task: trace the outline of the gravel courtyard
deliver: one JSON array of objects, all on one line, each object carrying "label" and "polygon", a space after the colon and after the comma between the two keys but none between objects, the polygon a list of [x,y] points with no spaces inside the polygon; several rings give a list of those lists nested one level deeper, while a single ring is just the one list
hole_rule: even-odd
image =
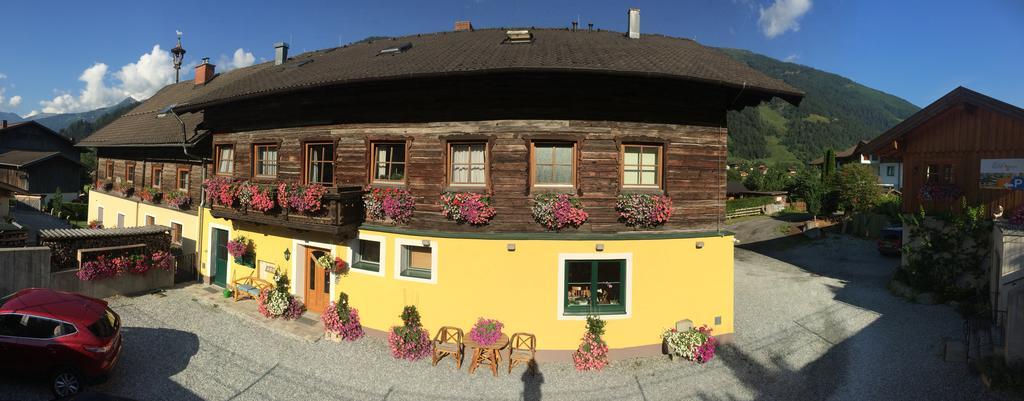
[{"label": "gravel courtyard", "polygon": [[[779,240],[759,244],[759,252],[736,248],[736,342],[721,349],[713,362],[701,366],[659,358],[619,361],[600,373],[576,373],[570,363],[540,364],[540,376],[525,375],[523,367],[495,379],[483,370],[472,376],[444,363],[432,368],[428,360],[413,363],[392,360],[383,341],[367,338],[354,343],[301,342],[264,330],[260,325],[193,301],[181,290],[169,290],[165,294],[113,299],[112,306],[121,314],[126,328],[122,360],[110,380],[93,388],[98,391],[143,400],[315,400],[338,399],[371,400],[493,399],[502,400],[652,400],[675,399],[724,400],[824,399],[845,400],[960,400],[996,398],[968,373],[964,363],[942,361],[943,337],[959,338],[961,321],[949,307],[910,304],[893,297],[883,288],[896,260],[879,257],[872,243],[838,236],[800,244]],[[44,384],[1,378],[0,399],[49,399]]]}]

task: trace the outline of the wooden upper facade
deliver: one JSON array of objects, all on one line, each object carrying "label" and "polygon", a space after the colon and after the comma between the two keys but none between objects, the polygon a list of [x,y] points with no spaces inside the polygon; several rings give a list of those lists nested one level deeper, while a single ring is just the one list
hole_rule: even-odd
[{"label": "wooden upper facade", "polygon": [[117,194],[128,188],[133,188],[136,194],[146,188],[154,188],[166,198],[167,194],[176,191],[186,193],[191,199],[191,206],[184,211],[195,215],[202,191],[203,166],[201,162],[185,156],[181,148],[132,148],[115,147],[113,148],[97,148],[97,165],[95,173],[95,188],[100,191],[108,191]]},{"label": "wooden upper facade", "polygon": [[1001,205],[1008,213],[1024,204],[1024,191],[1005,189],[982,189],[980,179],[981,160],[986,159],[1024,159],[1024,110],[962,87],[954,90],[872,141],[866,146],[867,150],[884,158],[900,158],[904,166],[904,191],[903,204],[904,212],[915,213],[923,207],[928,211],[947,211],[959,208],[959,197],[954,200],[923,200],[920,193],[925,185],[951,185],[959,190],[970,206],[983,205],[991,212]]}]

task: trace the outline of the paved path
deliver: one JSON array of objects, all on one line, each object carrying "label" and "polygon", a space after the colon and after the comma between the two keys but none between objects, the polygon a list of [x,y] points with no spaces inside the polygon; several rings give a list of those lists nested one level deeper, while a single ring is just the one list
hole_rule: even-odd
[{"label": "paved path", "polygon": [[[942,337],[959,335],[960,319],[947,307],[910,304],[889,295],[883,287],[895,261],[877,256],[870,242],[831,237],[805,245],[766,248],[771,257],[741,249],[736,250],[736,343],[720,349],[719,355],[705,366],[656,358],[615,362],[602,373],[576,373],[569,363],[540,364],[541,376],[525,375],[522,368],[494,379],[488,374],[469,375],[445,364],[432,368],[428,360],[413,363],[393,360],[381,340],[364,339],[354,343],[306,342],[272,333],[261,325],[191,299],[188,290],[170,290],[165,296],[153,295],[114,299],[111,304],[122,316],[126,327],[123,359],[111,379],[96,390],[146,400],[320,400],[333,399],[378,400],[490,399],[503,400],[660,400],[683,399],[714,400],[916,400],[974,400],[994,397],[961,364],[941,361]],[[41,385],[0,378],[0,399],[46,399],[46,392]]]}]

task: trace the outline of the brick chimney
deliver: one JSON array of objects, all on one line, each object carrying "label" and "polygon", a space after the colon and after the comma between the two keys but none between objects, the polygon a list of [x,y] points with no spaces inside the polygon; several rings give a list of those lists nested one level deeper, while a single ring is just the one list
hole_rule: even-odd
[{"label": "brick chimney", "polygon": [[215,74],[215,65],[209,63],[209,58],[203,58],[203,62],[199,65],[195,67],[195,74],[194,85],[202,85],[212,80]]},{"label": "brick chimney", "polygon": [[473,29],[473,25],[472,27],[471,21],[456,21],[454,25],[454,31],[472,31]]}]

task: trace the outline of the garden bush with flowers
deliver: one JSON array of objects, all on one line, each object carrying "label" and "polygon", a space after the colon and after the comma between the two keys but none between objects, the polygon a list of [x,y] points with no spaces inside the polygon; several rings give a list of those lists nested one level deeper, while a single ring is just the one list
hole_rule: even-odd
[{"label": "garden bush with flowers", "polygon": [[305,307],[303,303],[292,296],[289,291],[289,285],[288,278],[281,274],[279,270],[274,273],[274,288],[261,291],[258,301],[258,310],[264,316],[270,318],[281,318],[287,320],[291,320],[298,319],[305,311]]},{"label": "garden bush with flowers", "polygon": [[468,334],[469,338],[483,346],[488,346],[493,344],[501,338],[502,334],[503,323],[497,320],[480,317]]},{"label": "garden bush with flowers", "polygon": [[403,322],[403,326],[393,326],[390,331],[388,337],[388,343],[394,358],[413,361],[426,357],[432,353],[432,344],[426,329],[421,326],[420,316],[415,306],[406,306],[401,315]]},{"label": "garden bush with flowers", "polygon": [[186,193],[178,190],[167,193],[164,197],[167,205],[182,210],[187,210],[191,203],[191,197]]},{"label": "garden bush with flowers", "polygon": [[238,236],[227,242],[227,248],[228,252],[234,259],[235,263],[246,266],[252,267],[255,254],[254,245],[253,241],[243,236]]},{"label": "garden bush with flowers", "polygon": [[415,209],[415,203],[411,194],[408,190],[400,188],[371,188],[364,196],[364,204],[367,218],[381,222],[391,221],[397,224],[404,224],[411,218]]},{"label": "garden bush with flowers", "polygon": [[622,194],[618,196],[616,207],[620,221],[624,222],[627,226],[639,228],[649,228],[661,225],[667,222],[673,213],[672,201],[670,197],[665,195],[647,194]]},{"label": "garden bush with flowers", "polygon": [[364,331],[360,323],[359,315],[357,309],[350,307],[347,294],[340,292],[338,302],[330,302],[321,317],[326,332],[336,335],[340,338],[349,341],[354,341],[364,336]]},{"label": "garden bush with flowers", "polygon": [[465,223],[473,225],[485,225],[495,216],[496,212],[495,208],[491,206],[491,200],[489,196],[477,193],[465,193],[447,192],[441,195],[441,200],[442,212],[444,216],[459,223]]},{"label": "garden bush with flowers", "polygon": [[579,371],[600,370],[607,366],[609,362],[607,357],[608,349],[607,345],[601,337],[605,331],[604,327],[606,323],[597,316],[587,316],[587,331],[583,337],[580,345],[573,355],[573,359],[575,367]]},{"label": "garden bush with flowers", "polygon": [[143,274],[152,269],[156,269],[169,271],[174,269],[175,263],[173,255],[165,251],[159,251],[149,254],[135,254],[116,256],[98,254],[93,260],[83,262],[77,274],[78,278],[83,281],[99,280],[112,278],[127,274]]},{"label": "garden bush with flowers", "polygon": [[588,218],[588,214],[583,209],[581,202],[577,197],[566,194],[539,194],[534,197],[534,203],[532,209],[533,215],[536,221],[545,227],[550,230],[559,230],[569,227],[575,228],[581,226]]},{"label": "garden bush with flowers", "polygon": [[687,330],[679,331],[674,328],[666,330],[662,335],[670,354],[676,356],[699,363],[705,363],[711,360],[714,356],[717,344],[715,338],[711,335],[712,329],[705,325],[698,328],[691,327]]}]

